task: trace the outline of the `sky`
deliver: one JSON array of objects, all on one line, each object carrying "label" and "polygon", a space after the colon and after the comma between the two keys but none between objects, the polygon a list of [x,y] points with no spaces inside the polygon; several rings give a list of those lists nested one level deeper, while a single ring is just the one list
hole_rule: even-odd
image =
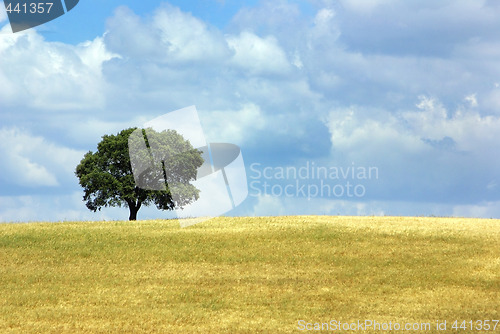
[{"label": "sky", "polygon": [[[369,215],[446,216],[500,218],[500,33],[500,3],[488,0],[439,1],[351,0],[252,0],[154,1],[82,0],[72,11],[49,23],[13,34],[2,3],[0,8],[0,222],[92,220],[127,219],[127,208],[106,208],[96,214],[86,209],[74,170],[87,151],[94,151],[102,136],[145,123],[168,112],[195,105],[208,142],[237,144],[242,150],[249,193],[243,203],[225,215],[250,216],[311,214],[320,215]],[[139,219],[168,217],[168,213],[152,208],[140,210]]]}]

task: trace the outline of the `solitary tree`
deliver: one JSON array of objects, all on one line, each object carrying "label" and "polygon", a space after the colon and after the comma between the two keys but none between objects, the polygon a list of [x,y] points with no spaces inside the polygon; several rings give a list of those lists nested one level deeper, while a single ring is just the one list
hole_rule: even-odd
[{"label": "solitary tree", "polygon": [[[95,153],[88,151],[77,167],[75,173],[84,191],[84,200],[88,209],[95,212],[103,207],[124,205],[128,207],[130,212],[129,220],[136,220],[139,208],[153,204],[160,210],[171,210],[183,207],[199,198],[199,190],[188,182],[196,179],[197,170],[203,163],[202,152],[193,148],[191,144],[175,131],[172,130],[157,132],[150,128],[145,130],[130,128],[122,131],[116,135],[104,135]],[[132,162],[129,147],[133,148]]]}]

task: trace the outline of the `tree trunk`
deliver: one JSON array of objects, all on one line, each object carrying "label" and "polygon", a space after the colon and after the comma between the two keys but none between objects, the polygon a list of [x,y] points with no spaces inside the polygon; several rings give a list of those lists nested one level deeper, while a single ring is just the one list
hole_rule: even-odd
[{"label": "tree trunk", "polygon": [[137,203],[137,204],[134,202],[130,200],[127,200],[127,202],[129,209],[130,213],[129,217],[129,221],[135,221],[137,218],[137,213],[141,207],[142,203],[142,202],[138,200]]},{"label": "tree trunk", "polygon": [[129,221],[135,221],[137,218],[137,212],[139,211],[137,207],[135,206],[129,206],[130,213],[129,217]]}]

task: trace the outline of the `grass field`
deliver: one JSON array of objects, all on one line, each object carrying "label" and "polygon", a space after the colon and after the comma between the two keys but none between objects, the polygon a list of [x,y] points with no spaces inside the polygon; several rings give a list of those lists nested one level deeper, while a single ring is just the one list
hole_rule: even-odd
[{"label": "grass field", "polygon": [[[431,323],[433,329],[426,333],[436,333],[436,320],[447,320],[447,330],[438,333],[500,333],[500,323],[495,331],[455,330],[451,328],[453,321],[500,320],[500,220],[443,218],[358,217],[301,216],[297,217],[218,218],[183,229],[174,221],[0,224],[0,333],[290,333],[319,332],[299,330],[299,319],[309,323],[325,323],[330,321],[353,322],[369,319],[382,323]],[[363,333],[403,332],[367,328]],[[332,331],[336,333],[355,333],[355,331]]]}]

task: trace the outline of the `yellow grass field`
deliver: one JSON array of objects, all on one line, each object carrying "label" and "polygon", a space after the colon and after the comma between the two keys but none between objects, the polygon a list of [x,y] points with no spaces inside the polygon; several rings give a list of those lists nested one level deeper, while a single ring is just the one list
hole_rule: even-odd
[{"label": "yellow grass field", "polygon": [[[360,217],[297,216],[293,217],[219,218],[181,229],[176,221],[36,223],[0,225],[0,333],[357,333],[401,333],[405,331],[370,327],[362,331],[330,330],[312,330],[314,325],[374,321],[380,324],[432,324],[432,330],[406,331],[412,333],[500,333],[500,323],[494,331],[495,320],[500,320],[500,220],[445,218]],[[435,324],[438,320],[446,323],[446,329],[438,331]],[[490,330],[476,330],[480,324],[490,326]],[[474,327],[452,328],[454,324]]]}]

